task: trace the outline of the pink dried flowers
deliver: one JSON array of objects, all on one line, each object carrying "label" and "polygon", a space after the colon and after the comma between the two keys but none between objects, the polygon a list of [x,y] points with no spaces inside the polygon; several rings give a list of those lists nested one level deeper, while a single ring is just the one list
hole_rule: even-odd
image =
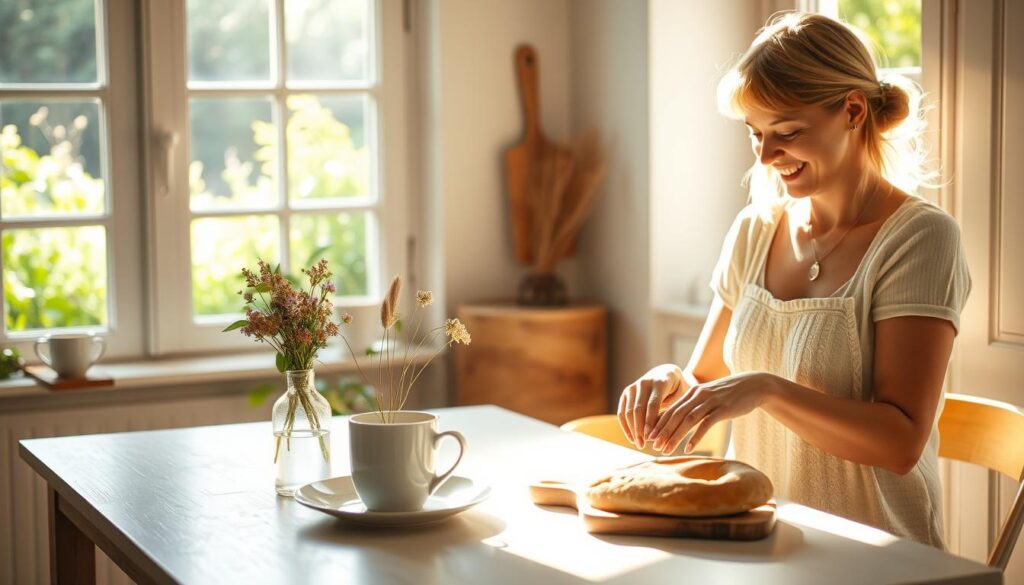
[{"label": "pink dried flowers", "polygon": [[332,321],[333,305],[327,296],[336,290],[324,258],[319,263],[301,272],[307,277],[309,289],[297,288],[280,272],[280,266],[272,269],[266,261],[258,260],[258,273],[245,268],[241,269],[248,289],[239,292],[245,302],[245,318],[231,324],[224,331],[240,330],[243,335],[269,344],[277,351],[276,364],[279,371],[312,369],[318,352],[327,345],[328,338],[340,334],[338,325]]}]

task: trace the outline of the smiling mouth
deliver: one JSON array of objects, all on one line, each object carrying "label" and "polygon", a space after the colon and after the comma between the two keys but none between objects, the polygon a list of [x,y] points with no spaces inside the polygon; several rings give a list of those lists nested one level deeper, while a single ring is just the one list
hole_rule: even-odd
[{"label": "smiling mouth", "polygon": [[777,168],[777,171],[784,181],[791,181],[795,179],[802,174],[802,172],[806,167],[806,162],[799,164],[793,171],[794,167],[788,167],[789,173],[787,174],[781,170]]}]

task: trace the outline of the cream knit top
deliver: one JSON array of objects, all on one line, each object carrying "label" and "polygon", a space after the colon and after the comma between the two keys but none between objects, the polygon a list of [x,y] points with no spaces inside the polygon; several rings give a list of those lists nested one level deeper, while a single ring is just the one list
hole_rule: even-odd
[{"label": "cream knit top", "polygon": [[[849,399],[866,401],[872,399],[874,322],[898,316],[919,315],[948,319],[959,333],[959,315],[972,286],[956,221],[939,207],[919,197],[911,197],[883,222],[853,276],[831,296],[778,300],[764,288],[764,264],[777,224],[792,200],[787,197],[772,204],[763,214],[750,204],[739,213],[729,231],[710,284],[733,314],[724,343],[724,360],[732,372],[765,371],[826,393]],[[904,476],[879,467],[858,464],[821,451],[759,408],[733,420],[729,457],[744,461],[763,471],[772,480],[777,497],[844,517],[945,550],[940,485],[937,460],[938,440],[937,420],[944,404],[940,400],[928,442],[915,468]]]}]

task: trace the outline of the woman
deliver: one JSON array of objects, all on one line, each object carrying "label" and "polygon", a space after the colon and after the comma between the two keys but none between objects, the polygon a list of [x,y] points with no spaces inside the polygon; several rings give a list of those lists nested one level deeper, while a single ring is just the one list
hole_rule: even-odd
[{"label": "woman", "polygon": [[903,77],[879,82],[873,57],[861,35],[845,24],[817,14],[785,13],[769,22],[718,88],[724,112],[747,123],[757,161],[751,170],[751,203],[738,214],[727,236],[710,285],[717,292],[695,350],[685,370],[673,364],[658,365],[623,391],[617,412],[624,432],[639,447],[649,444],[668,454],[693,430],[686,452],[717,422],[733,419],[729,457],[747,462],[768,474],[778,496],[944,549],[937,453],[943,379],[971,283],[956,222],[938,207],[895,186],[895,180],[909,190],[930,176],[922,171],[920,91]]}]

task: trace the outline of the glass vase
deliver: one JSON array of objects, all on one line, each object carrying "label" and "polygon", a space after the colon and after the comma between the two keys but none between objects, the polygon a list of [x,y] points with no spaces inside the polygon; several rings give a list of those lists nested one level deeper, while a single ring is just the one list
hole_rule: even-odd
[{"label": "glass vase", "polygon": [[276,464],[276,492],[284,496],[293,496],[296,490],[305,484],[327,478],[331,476],[330,455],[330,437],[331,407],[327,400],[315,389],[313,369],[285,371],[287,390],[274,404],[272,414],[274,440],[274,460]]}]

